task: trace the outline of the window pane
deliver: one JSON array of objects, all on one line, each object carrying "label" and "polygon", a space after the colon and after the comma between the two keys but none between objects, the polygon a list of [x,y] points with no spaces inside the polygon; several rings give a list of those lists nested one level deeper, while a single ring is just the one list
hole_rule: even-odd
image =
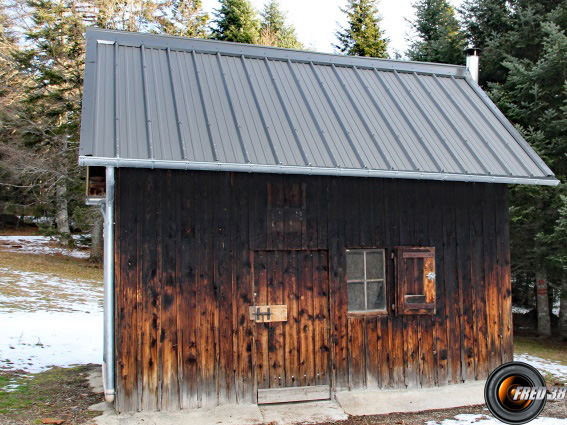
[{"label": "window pane", "polygon": [[347,283],[348,303],[348,311],[361,311],[365,310],[364,287],[364,283],[363,282],[359,283]]},{"label": "window pane", "polygon": [[368,307],[369,310],[385,310],[386,308],[385,286],[384,282],[367,282]]},{"label": "window pane", "polygon": [[384,250],[379,251],[367,252],[367,256],[366,260],[367,264],[367,274],[366,278],[370,280],[371,279],[384,279]]},{"label": "window pane", "polygon": [[364,260],[363,255],[365,254],[361,251],[357,252],[347,252],[347,280],[359,280],[364,279]]}]

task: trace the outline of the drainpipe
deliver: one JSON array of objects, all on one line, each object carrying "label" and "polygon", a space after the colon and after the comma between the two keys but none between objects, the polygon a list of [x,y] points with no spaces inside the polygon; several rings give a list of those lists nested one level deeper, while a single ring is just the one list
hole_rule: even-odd
[{"label": "drainpipe", "polygon": [[114,401],[115,396],[114,353],[114,186],[115,182],[114,177],[114,167],[106,167],[106,201],[101,205],[104,217],[104,332],[103,355],[103,366],[102,375],[105,400],[110,403]]},{"label": "drainpipe", "polygon": [[479,60],[481,49],[472,47],[464,50],[466,57],[466,67],[469,71],[473,80],[478,84],[479,78]]}]

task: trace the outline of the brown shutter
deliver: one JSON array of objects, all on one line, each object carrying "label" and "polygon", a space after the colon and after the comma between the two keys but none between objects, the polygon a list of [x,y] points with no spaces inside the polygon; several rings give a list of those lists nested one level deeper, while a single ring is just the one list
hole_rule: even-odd
[{"label": "brown shutter", "polygon": [[435,314],[435,247],[395,247],[396,293],[396,315],[402,315]]}]

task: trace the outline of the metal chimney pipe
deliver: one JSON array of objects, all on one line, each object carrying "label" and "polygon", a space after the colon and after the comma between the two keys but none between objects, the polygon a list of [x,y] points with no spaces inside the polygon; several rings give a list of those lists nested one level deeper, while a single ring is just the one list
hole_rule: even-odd
[{"label": "metal chimney pipe", "polygon": [[466,57],[466,67],[470,73],[473,80],[478,84],[479,78],[479,60],[481,49],[471,47],[464,50]]}]

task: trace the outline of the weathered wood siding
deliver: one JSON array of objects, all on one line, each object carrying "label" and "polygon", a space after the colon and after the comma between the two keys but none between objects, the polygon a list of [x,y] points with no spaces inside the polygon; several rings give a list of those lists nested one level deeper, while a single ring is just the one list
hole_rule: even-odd
[{"label": "weathered wood siding", "polygon": [[[328,254],[331,384],[334,389],[435,386],[485,378],[496,365],[512,359],[512,340],[507,189],[505,185],[332,177],[126,169],[118,169],[116,193],[116,407],[120,411],[191,408],[229,403],[255,402],[255,326],[247,311],[253,300],[251,250],[322,250]],[[436,315],[400,316],[394,315],[394,267],[390,256],[395,246],[426,246],[436,248]],[[387,290],[389,314],[380,316],[352,317],[347,314],[346,269],[346,248],[387,248]]]}]

